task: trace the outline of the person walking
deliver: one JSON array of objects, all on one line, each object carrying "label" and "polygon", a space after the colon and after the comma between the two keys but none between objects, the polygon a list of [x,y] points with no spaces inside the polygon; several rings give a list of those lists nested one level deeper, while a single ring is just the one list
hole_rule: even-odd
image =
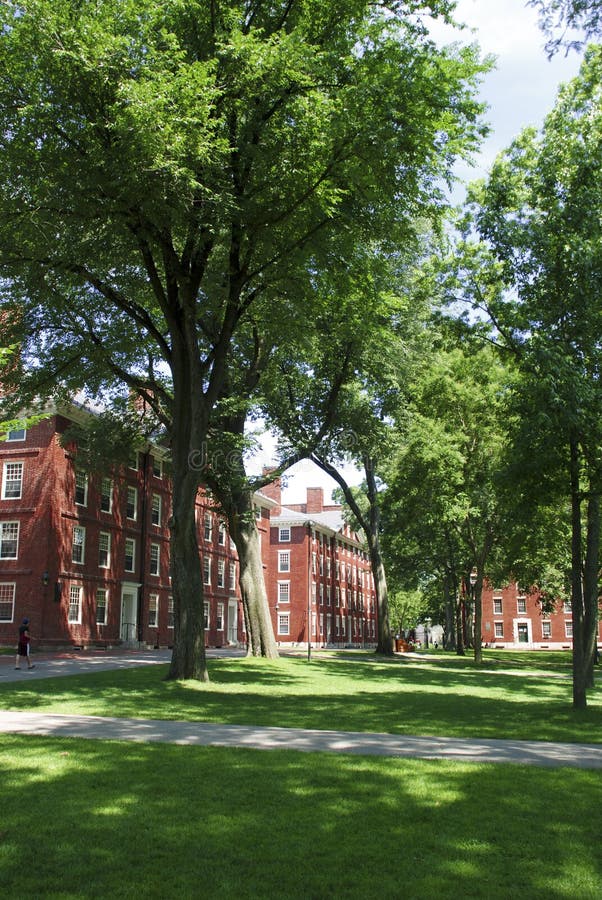
[{"label": "person walking", "polygon": [[29,630],[29,618],[24,618],[22,623],[19,627],[19,631],[18,644],[15,669],[21,669],[20,662],[21,658],[25,658],[27,663],[27,669],[31,669],[35,668],[35,665],[31,663],[30,654],[30,646],[31,636]]}]

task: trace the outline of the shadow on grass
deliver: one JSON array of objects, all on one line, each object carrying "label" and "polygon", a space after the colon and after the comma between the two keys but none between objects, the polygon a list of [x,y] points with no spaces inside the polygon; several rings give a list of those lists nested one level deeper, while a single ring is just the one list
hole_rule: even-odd
[{"label": "shadow on grass", "polygon": [[109,897],[268,897],[425,898],[592,897],[602,895],[599,848],[601,809],[596,801],[599,773],[504,766],[374,759],[316,754],[140,745],[39,738],[7,738],[0,755],[7,774],[0,786],[0,802],[4,812],[0,838],[0,873],[4,896]]}]

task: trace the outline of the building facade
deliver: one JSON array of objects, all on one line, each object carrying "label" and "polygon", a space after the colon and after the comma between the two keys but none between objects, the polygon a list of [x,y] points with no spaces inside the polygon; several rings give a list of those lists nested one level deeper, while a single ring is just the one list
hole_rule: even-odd
[{"label": "building facade", "polygon": [[[13,430],[0,445],[0,644],[13,644],[20,621],[28,615],[37,647],[103,647],[121,645],[168,647],[173,643],[174,611],[170,577],[168,522],[171,514],[171,485],[167,453],[157,446],[130,453],[128,464],[105,475],[90,476],[77,466],[77,449],[61,440],[69,426],[91,414],[75,406],[53,413],[27,430]],[[254,498],[266,584],[275,636],[282,647],[302,644],[366,646],[376,635],[374,593],[368,562],[358,538],[342,522],[340,509],[324,506],[320,493],[310,490],[310,512],[281,508],[279,483]],[[219,509],[206,493],[198,492],[196,513],[203,591],[206,646],[245,646],[246,638],[239,587],[238,557]]]}]

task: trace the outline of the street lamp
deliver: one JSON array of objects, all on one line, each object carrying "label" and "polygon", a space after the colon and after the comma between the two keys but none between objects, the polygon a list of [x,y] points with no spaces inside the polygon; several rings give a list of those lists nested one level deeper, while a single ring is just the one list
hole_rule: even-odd
[{"label": "street lamp", "polygon": [[429,617],[426,617],[424,621],[425,643],[425,649],[429,649],[429,629],[433,620]]}]

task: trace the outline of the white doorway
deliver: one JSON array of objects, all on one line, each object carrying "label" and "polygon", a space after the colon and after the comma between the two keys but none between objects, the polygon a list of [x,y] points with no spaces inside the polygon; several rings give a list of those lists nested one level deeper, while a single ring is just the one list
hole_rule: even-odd
[{"label": "white doorway", "polygon": [[228,624],[227,639],[229,644],[236,645],[238,642],[238,605],[236,600],[230,600],[228,603]]},{"label": "white doorway", "polygon": [[125,645],[132,646],[137,645],[137,620],[138,602],[137,604],[138,590],[137,585],[128,584],[122,586],[121,603],[120,638]]}]

